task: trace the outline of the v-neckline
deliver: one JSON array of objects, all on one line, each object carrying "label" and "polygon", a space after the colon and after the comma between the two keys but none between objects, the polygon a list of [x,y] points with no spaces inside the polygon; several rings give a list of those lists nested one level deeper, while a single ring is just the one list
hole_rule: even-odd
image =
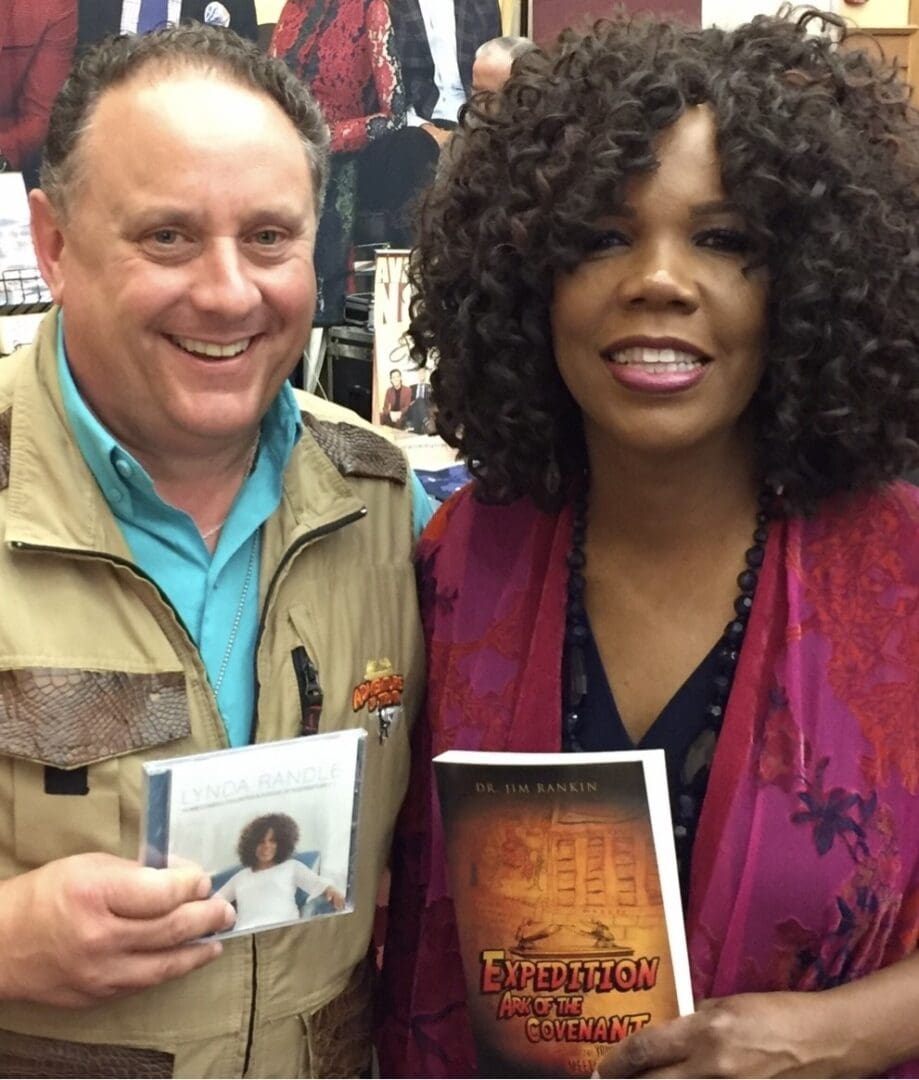
[{"label": "v-neckline", "polygon": [[[607,719],[612,728],[608,733],[619,746],[609,748],[642,749],[670,746],[687,738],[690,743],[694,735],[689,733],[702,725],[704,710],[715,669],[717,650],[721,642],[719,638],[699,663],[674,692],[639,740],[634,741],[623,723],[614,690],[606,673],[591,625],[585,614],[588,636],[585,645],[585,661],[588,677],[588,694],[597,694],[593,704]],[[694,717],[698,717],[698,724],[687,725],[683,718],[688,705]],[[703,699],[698,709],[691,706]]]}]

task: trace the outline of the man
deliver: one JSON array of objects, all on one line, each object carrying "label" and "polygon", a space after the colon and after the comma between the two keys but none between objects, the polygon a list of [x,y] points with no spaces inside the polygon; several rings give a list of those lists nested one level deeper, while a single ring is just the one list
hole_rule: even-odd
[{"label": "man", "polygon": [[405,412],[404,427],[408,430],[418,434],[434,434],[436,429],[434,420],[428,369],[420,366],[415,372],[417,381],[411,385],[411,401]]},{"label": "man", "polygon": [[450,129],[455,125],[458,111],[472,91],[472,68],[476,51],[484,42],[501,35],[500,11],[496,0],[391,0],[390,5],[397,55],[402,68],[409,108],[408,126],[420,126],[439,146],[445,142]]},{"label": "man", "polygon": [[473,92],[477,93],[485,91],[495,93],[500,91],[510,76],[513,63],[517,57],[535,48],[534,44],[529,38],[514,36],[503,36],[484,42],[476,51],[472,68],[471,82]]},{"label": "man", "polygon": [[257,40],[258,24],[254,0],[158,0],[79,0],[78,50],[82,50],[110,34],[145,33],[168,24],[175,25],[182,19],[198,21],[217,26],[228,27],[251,41]]},{"label": "man", "polygon": [[401,67],[408,107],[406,126],[368,144],[359,161],[357,241],[378,243],[386,241],[395,246],[411,246],[413,242],[412,215],[422,192],[435,179],[440,151],[456,126],[458,112],[472,91],[472,66],[477,47],[500,34],[500,12],[496,0],[389,0],[397,58]]},{"label": "man", "polygon": [[46,133],[51,105],[66,76],[72,60],[76,36],[76,0],[45,0],[40,4],[25,0],[0,0],[0,171],[13,170],[26,172],[28,181],[35,168]]},{"label": "man", "polygon": [[[53,109],[40,190],[32,193],[33,235],[40,264],[57,304],[35,343],[0,365],[0,857],[0,1060],[20,1075],[358,1076],[370,1066],[368,949],[376,895],[407,774],[408,725],[420,697],[422,654],[411,563],[412,492],[401,453],[343,410],[294,393],[285,382],[309,334],[315,294],[312,254],[317,210],[327,167],[327,128],[306,90],[284,67],[221,29],[191,26],[105,42],[74,71]],[[194,868],[157,870],[137,866],[142,761],[296,736],[319,728],[368,727],[352,914],[216,943],[196,939],[232,924],[232,913]],[[402,676],[402,701],[389,704],[386,727],[353,697],[370,673]]]},{"label": "man", "polygon": [[[520,56],[537,48],[528,37],[504,36],[486,42],[477,49],[472,70],[473,92],[492,95],[500,92],[510,76],[514,62]],[[463,130],[457,130],[440,152],[435,177],[435,184],[449,183],[449,174],[465,134]],[[474,117],[466,117],[466,131],[474,121]],[[487,107],[487,98],[482,104]]]},{"label": "man", "polygon": [[390,386],[386,391],[381,411],[380,421],[382,425],[400,428],[404,427],[404,414],[411,402],[412,398],[411,388],[403,384],[401,371],[393,368],[390,373]]}]

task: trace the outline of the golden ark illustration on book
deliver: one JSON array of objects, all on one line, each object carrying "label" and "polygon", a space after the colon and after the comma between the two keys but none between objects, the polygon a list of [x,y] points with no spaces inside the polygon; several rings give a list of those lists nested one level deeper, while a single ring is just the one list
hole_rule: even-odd
[{"label": "golden ark illustration on book", "polygon": [[588,1077],[607,1047],[639,1029],[693,1011],[663,751],[569,755],[522,755],[451,751],[435,759],[450,876],[480,1075],[499,1077]]}]

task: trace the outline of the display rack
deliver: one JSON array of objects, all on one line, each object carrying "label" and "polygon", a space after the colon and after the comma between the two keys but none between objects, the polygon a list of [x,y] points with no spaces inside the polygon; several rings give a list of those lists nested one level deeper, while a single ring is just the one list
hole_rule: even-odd
[{"label": "display rack", "polygon": [[52,304],[52,297],[38,270],[34,268],[12,268],[0,271],[0,316],[7,316],[40,313],[49,309]]}]

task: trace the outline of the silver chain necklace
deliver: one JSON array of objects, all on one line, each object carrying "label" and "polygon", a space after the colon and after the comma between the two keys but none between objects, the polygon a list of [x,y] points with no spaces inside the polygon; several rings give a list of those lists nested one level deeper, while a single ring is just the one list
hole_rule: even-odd
[{"label": "silver chain necklace", "polygon": [[[261,432],[259,431],[248,453],[244,473],[244,477],[248,477],[254,470],[255,460],[260,444],[260,440]],[[220,531],[229,517],[228,513],[222,520],[206,531],[199,530],[200,538],[205,541]]]},{"label": "silver chain necklace", "polygon": [[[261,528],[257,528],[252,536],[245,577],[225,650],[214,686],[215,697],[219,694],[237,638],[242,620],[246,600],[254,571],[256,550]],[[260,442],[260,433],[259,431],[249,453],[246,468],[246,478],[254,471],[256,457]],[[221,524],[201,535],[205,539],[220,529],[227,518]]]},{"label": "silver chain necklace", "polygon": [[256,549],[259,537],[260,529],[256,529],[251,540],[247,567],[241,592],[225,650],[214,686],[215,696],[218,695],[226,674],[231,655],[237,638],[243,615],[244,607],[254,571]]}]

